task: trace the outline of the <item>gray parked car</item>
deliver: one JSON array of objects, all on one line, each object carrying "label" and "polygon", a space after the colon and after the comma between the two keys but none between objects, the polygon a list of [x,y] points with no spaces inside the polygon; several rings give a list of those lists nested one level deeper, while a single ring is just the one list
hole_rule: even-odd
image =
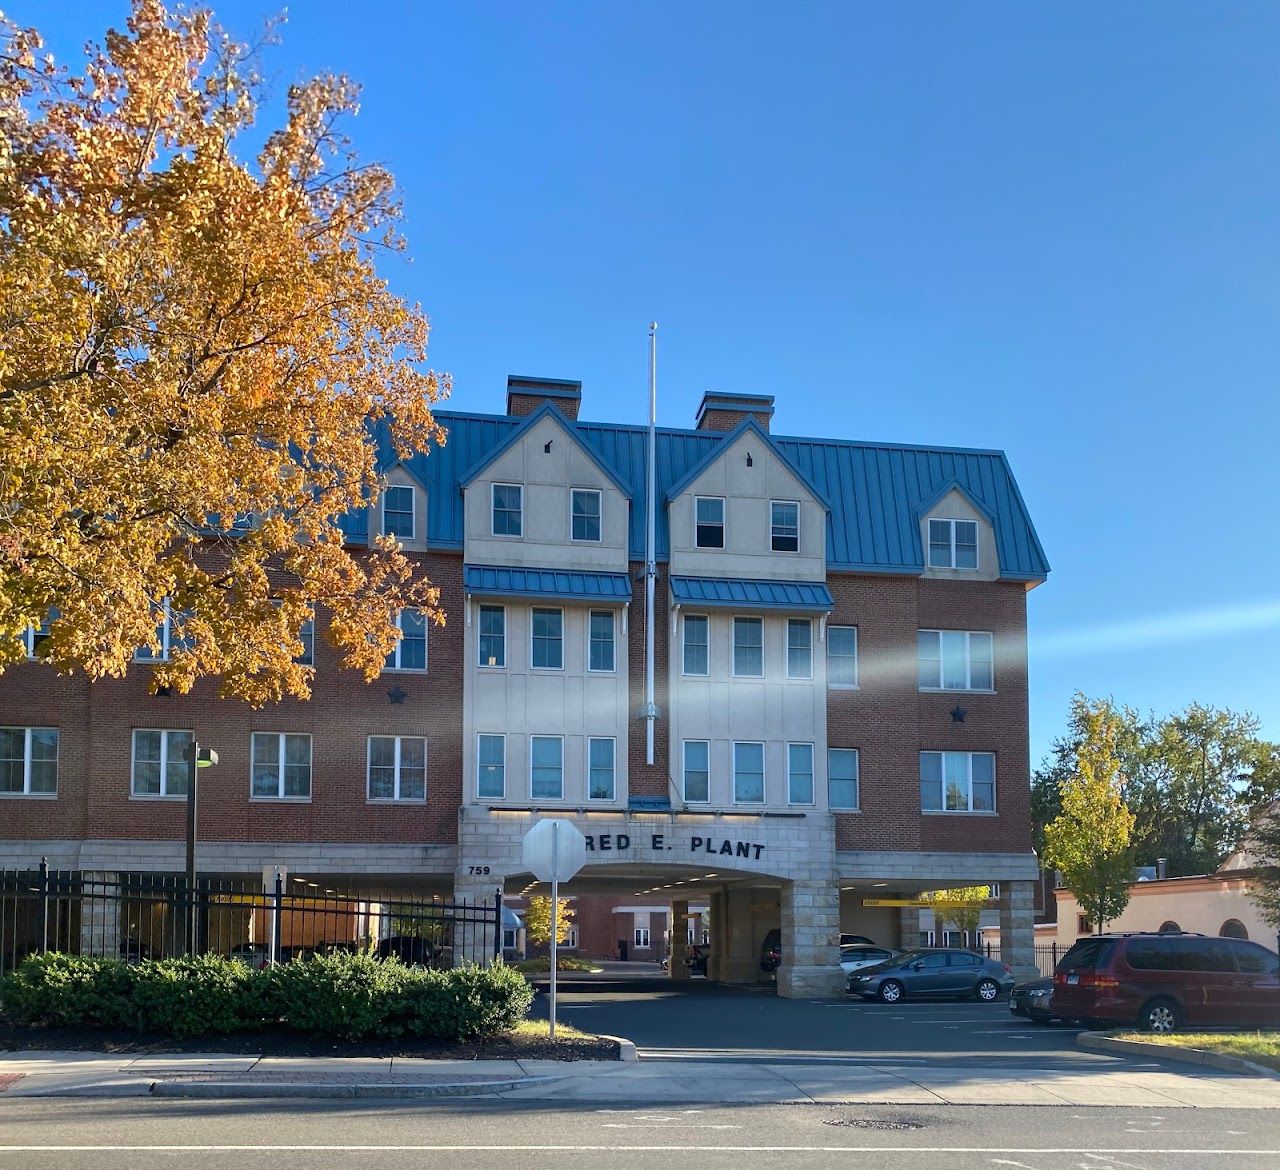
[{"label": "gray parked car", "polygon": [[886,1003],[896,1003],[907,997],[928,996],[974,997],[983,1002],[992,1002],[1011,990],[1014,984],[1012,969],[996,960],[987,959],[971,950],[949,949],[916,949],[874,966],[851,972],[847,985],[848,991],[867,999],[878,999]]}]

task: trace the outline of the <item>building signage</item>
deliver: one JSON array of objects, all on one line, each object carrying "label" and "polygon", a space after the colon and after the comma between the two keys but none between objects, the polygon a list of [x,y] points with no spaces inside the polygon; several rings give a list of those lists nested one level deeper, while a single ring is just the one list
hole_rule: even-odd
[{"label": "building signage", "polygon": [[999,905],[997,901],[989,899],[984,901],[968,902],[953,900],[904,899],[864,898],[861,903],[865,907],[904,907],[942,909],[960,909],[986,906],[991,907]]},{"label": "building signage", "polygon": [[638,834],[635,842],[629,833],[597,833],[584,833],[588,853],[628,852],[646,847],[654,852],[665,852],[686,848],[693,854],[732,857],[760,861],[765,845],[733,838],[696,835],[690,835],[686,843],[683,839],[668,841],[668,833]]}]

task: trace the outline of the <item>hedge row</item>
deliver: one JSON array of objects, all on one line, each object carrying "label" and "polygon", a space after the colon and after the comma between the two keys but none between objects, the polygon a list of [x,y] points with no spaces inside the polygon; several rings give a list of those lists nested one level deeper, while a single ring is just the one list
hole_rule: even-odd
[{"label": "hedge row", "polygon": [[219,956],[149,960],[130,965],[118,960],[52,953],[28,958],[0,985],[0,1003],[13,1021],[24,1024],[123,1028],[178,1037],[226,1034],[278,1026],[309,1035],[319,1033],[350,1040],[411,1036],[447,1040],[482,1039],[508,1031],[524,1018],[534,991],[516,970],[502,965],[441,970],[413,968],[361,954],[318,956],[263,970]]}]

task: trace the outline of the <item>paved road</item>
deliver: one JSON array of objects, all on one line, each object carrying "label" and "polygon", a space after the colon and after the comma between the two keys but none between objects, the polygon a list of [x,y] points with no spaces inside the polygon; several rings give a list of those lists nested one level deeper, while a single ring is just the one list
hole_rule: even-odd
[{"label": "paved road", "polygon": [[[1074,1044],[1078,1028],[1059,1025],[1041,1026],[1011,1015],[1006,1001],[986,1005],[973,1001],[911,1001],[892,1006],[850,998],[820,1001],[781,999],[769,988],[733,989],[697,980],[682,983],[609,973],[605,978],[561,981],[558,997],[559,1018],[587,1031],[625,1036],[635,1041],[643,1056],[713,1056],[755,1060],[818,1054],[841,1059],[981,1062],[1022,1063],[1042,1068],[1057,1065],[1114,1065],[1116,1058],[1084,1051]],[[540,993],[533,1012],[545,1018],[547,999]]]},{"label": "paved road", "polygon": [[513,1170],[517,1168],[641,1170],[694,1158],[700,1170],[738,1170],[745,1165],[850,1170],[972,1170],[1014,1166],[1029,1170],[1078,1170],[1081,1166],[1130,1170],[1273,1170],[1280,1161],[1280,1139],[1273,1113],[1233,1110],[1032,1109],[1004,1107],[785,1106],[602,1108],[436,1102],[424,1105],[231,1102],[17,1100],[0,1102],[0,1170],[351,1170],[414,1170],[446,1164],[453,1170]]}]

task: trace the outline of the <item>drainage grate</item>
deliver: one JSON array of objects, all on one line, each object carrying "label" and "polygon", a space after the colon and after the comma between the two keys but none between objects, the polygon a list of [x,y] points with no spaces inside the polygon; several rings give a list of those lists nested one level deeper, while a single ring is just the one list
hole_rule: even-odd
[{"label": "drainage grate", "polygon": [[844,1127],[872,1130],[897,1131],[918,1130],[924,1128],[923,1123],[909,1120],[892,1120],[857,1118],[833,1118],[824,1120],[823,1124],[831,1126]]}]

